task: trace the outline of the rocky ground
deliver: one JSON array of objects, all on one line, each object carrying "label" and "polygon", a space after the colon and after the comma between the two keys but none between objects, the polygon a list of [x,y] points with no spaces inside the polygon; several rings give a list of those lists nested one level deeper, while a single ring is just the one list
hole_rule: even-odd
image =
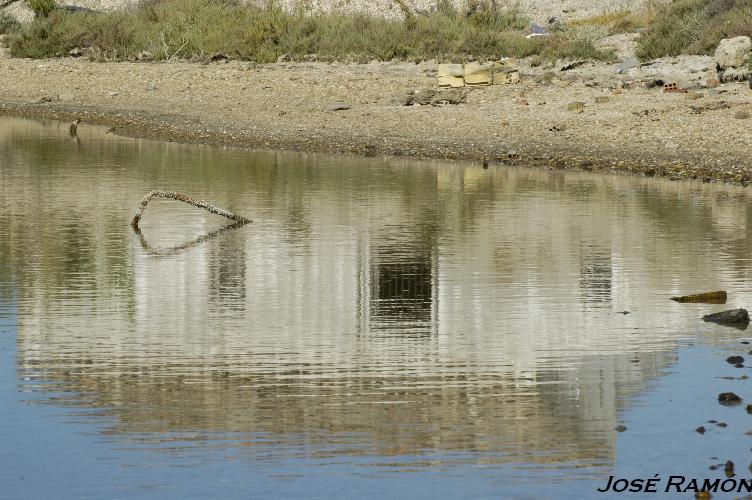
[{"label": "rocky ground", "polygon": [[661,89],[623,83],[625,75],[616,73],[616,66],[587,64],[568,70],[521,65],[520,84],[457,89],[464,103],[403,106],[419,91],[423,97],[436,91],[436,63],[377,63],[358,65],[314,63],[282,63],[266,65],[223,61],[206,65],[184,62],[162,63],[97,63],[73,57],[50,60],[14,59],[0,55],[0,113],[67,120],[80,117],[84,123],[110,126],[115,133],[166,140],[330,152],[443,158],[484,161],[495,167],[511,161],[561,168],[609,171],[630,171],[651,175],[748,184],[752,179],[752,118],[752,92],[745,83],[731,83],[687,93],[664,93]]}]

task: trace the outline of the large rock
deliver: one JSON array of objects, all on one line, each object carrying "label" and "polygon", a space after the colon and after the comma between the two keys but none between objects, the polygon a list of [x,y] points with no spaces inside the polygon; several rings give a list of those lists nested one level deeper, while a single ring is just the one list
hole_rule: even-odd
[{"label": "large rock", "polygon": [[743,400],[739,396],[732,392],[725,393],[720,393],[718,397],[719,403],[726,406],[732,406],[740,404]]},{"label": "large rock", "polygon": [[678,57],[657,59],[637,67],[632,67],[623,72],[629,79],[653,82],[674,83],[681,87],[691,87],[696,85],[703,87],[707,86],[709,82],[717,78],[716,65],[714,59],[710,56],[682,56]]},{"label": "large rock", "polygon": [[722,324],[731,324],[738,325],[740,324],[747,325],[750,321],[748,310],[741,308],[739,309],[729,310],[703,316],[703,320],[707,322],[712,322]]},{"label": "large rock", "polygon": [[639,60],[635,57],[628,57],[618,65],[617,65],[615,69],[617,73],[622,74],[626,72],[631,69],[639,66]]},{"label": "large rock", "polygon": [[752,40],[747,36],[739,36],[734,38],[726,39],[721,40],[715,52],[714,60],[719,67],[723,70],[730,68],[738,68],[747,66],[752,50]]}]

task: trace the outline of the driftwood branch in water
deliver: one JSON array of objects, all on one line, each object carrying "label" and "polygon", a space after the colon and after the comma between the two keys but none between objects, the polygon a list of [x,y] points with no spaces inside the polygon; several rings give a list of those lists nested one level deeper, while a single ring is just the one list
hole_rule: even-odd
[{"label": "driftwood branch in water", "polygon": [[150,200],[156,197],[166,198],[187,203],[196,207],[205,209],[211,213],[223,216],[242,224],[249,223],[253,221],[234,214],[230,212],[213,206],[203,201],[195,200],[183,194],[175,192],[157,191],[151,191],[140,202],[137,213],[131,222],[131,226],[137,229],[140,220]]}]

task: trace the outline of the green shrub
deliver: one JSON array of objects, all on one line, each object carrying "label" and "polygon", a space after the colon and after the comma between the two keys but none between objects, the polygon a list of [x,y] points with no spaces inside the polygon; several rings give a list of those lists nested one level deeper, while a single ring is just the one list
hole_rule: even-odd
[{"label": "green shrub", "polygon": [[44,18],[48,16],[51,12],[57,8],[56,0],[29,0],[29,6],[34,13],[36,17],[40,17]]},{"label": "green shrub", "polygon": [[514,10],[500,8],[493,2],[480,2],[474,10],[459,12],[446,2],[439,2],[435,11],[425,15],[412,15],[409,21],[388,19],[360,14],[308,13],[301,9],[288,13],[273,1],[262,7],[221,0],[147,0],[131,11],[108,13],[69,13],[56,11],[35,20],[10,39],[11,54],[18,57],[48,57],[66,53],[74,47],[91,47],[108,58],[127,59],[146,49],[158,60],[176,57],[205,57],[218,52],[234,59],[272,62],[285,53],[298,60],[309,54],[315,54],[323,61],[357,61],[402,59],[415,61],[429,59],[458,62],[473,59],[494,59],[505,56],[522,57],[536,55],[546,58],[579,58],[608,59],[610,54],[596,49],[591,41],[578,38],[566,32],[530,39],[523,37],[529,21]]},{"label": "green shrub", "polygon": [[0,34],[7,34],[19,32],[21,28],[21,23],[14,17],[4,12],[0,12]]},{"label": "green shrub", "polygon": [[642,60],[682,54],[709,54],[713,52],[721,39],[743,35],[752,36],[752,3],[748,0],[676,0],[663,7],[644,33],[640,37],[636,53]]}]

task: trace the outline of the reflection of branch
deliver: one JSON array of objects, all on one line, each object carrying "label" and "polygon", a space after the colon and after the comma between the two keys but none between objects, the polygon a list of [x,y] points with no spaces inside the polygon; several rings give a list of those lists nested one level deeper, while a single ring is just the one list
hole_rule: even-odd
[{"label": "reflection of branch", "polygon": [[152,256],[159,257],[169,256],[178,254],[202,243],[215,238],[226,231],[236,229],[245,225],[245,222],[240,221],[224,227],[215,230],[200,236],[195,239],[170,248],[162,249],[155,249],[149,245],[144,235],[138,227],[134,226],[135,233],[139,236],[141,245],[144,250]]},{"label": "reflection of branch", "polygon": [[151,191],[140,202],[137,213],[130,224],[137,229],[141,217],[149,202],[152,198],[159,197],[171,199],[189,204],[199,208],[203,208],[211,213],[220,215],[243,224],[252,222],[252,221],[217,207],[211,205],[204,201],[195,200],[188,196],[177,192]]}]

